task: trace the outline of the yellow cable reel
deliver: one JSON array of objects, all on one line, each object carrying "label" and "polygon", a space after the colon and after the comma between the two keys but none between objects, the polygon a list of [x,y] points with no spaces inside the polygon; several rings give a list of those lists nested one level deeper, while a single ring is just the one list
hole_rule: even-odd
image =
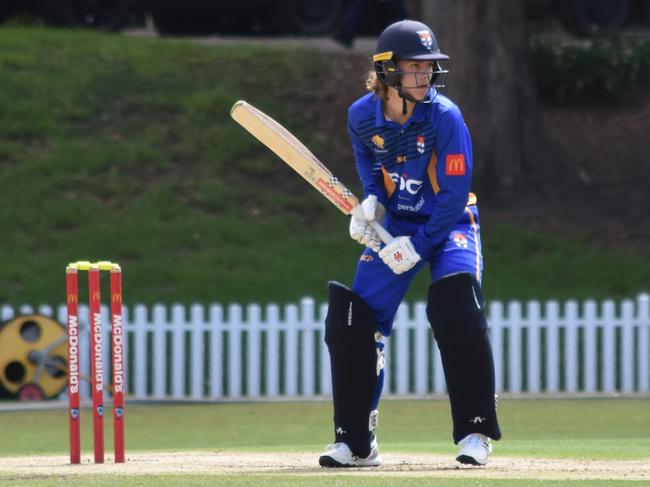
[{"label": "yellow cable reel", "polygon": [[18,316],[0,325],[0,385],[10,394],[21,399],[43,399],[55,397],[67,387],[67,337],[64,326],[53,319],[40,315],[34,314]]}]

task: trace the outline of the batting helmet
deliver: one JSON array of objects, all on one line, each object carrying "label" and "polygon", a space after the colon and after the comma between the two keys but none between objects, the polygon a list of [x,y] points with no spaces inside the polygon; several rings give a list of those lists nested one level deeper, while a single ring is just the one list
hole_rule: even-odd
[{"label": "batting helmet", "polygon": [[397,60],[413,60],[434,61],[434,69],[430,84],[435,87],[441,87],[445,84],[436,82],[448,71],[442,69],[437,61],[448,60],[449,56],[441,53],[434,34],[428,26],[421,22],[410,20],[402,20],[389,25],[381,34],[378,40],[376,53],[373,57],[374,68],[378,78],[388,86],[399,87],[402,73],[396,64]]}]

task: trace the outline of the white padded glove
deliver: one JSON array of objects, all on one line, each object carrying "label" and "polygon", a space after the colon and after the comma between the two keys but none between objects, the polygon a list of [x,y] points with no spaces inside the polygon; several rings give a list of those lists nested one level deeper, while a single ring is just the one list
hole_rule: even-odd
[{"label": "white padded glove", "polygon": [[352,215],[349,230],[351,238],[356,241],[377,252],[380,250],[382,241],[377,233],[368,221],[375,221],[382,223],[385,213],[385,209],[375,195],[370,195],[360,205],[363,212],[363,219],[356,216]]},{"label": "white padded glove", "polygon": [[394,273],[399,275],[413,268],[417,262],[421,260],[420,256],[416,251],[409,236],[402,236],[396,238],[388,244],[379,252],[379,256],[385,264],[389,266]]}]

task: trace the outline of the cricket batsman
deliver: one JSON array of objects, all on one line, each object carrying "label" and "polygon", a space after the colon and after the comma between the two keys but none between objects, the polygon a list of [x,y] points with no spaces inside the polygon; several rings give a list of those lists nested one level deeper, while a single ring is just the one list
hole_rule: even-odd
[{"label": "cricket batsman", "polygon": [[[496,412],[494,363],[488,335],[481,284],[483,266],[477,199],[470,191],[473,162],[470,136],[459,107],[436,90],[444,85],[447,72],[440,64],[450,58],[440,51],[434,34],[428,26],[417,21],[403,20],[388,26],[380,36],[373,60],[374,68],[366,82],[370,92],[353,103],[348,111],[348,127],[357,169],[364,190],[363,218],[351,216],[350,236],[366,247],[361,256],[351,289],[335,282],[329,283],[329,309],[325,325],[325,339],[330,355],[333,390],[335,440],[320,457],[319,464],[325,467],[351,467],[381,465],[376,434],[378,407],[384,376],[383,337],[390,336],[397,309],[416,274],[427,267],[432,282],[428,291],[427,316],[440,351],[450,400],[453,423],[453,442],[459,446],[457,461],[464,464],[485,465],[492,450],[491,441],[502,438]],[[369,222],[374,220],[382,223],[395,238],[384,246]]]}]

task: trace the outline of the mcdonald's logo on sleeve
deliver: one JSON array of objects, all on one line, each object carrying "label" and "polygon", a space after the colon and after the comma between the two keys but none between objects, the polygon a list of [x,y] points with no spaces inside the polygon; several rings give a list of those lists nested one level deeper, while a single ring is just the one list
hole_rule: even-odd
[{"label": "mcdonald's logo on sleeve", "polygon": [[466,166],[464,154],[448,154],[446,157],[445,171],[445,175],[450,176],[464,176],[466,173]]}]

